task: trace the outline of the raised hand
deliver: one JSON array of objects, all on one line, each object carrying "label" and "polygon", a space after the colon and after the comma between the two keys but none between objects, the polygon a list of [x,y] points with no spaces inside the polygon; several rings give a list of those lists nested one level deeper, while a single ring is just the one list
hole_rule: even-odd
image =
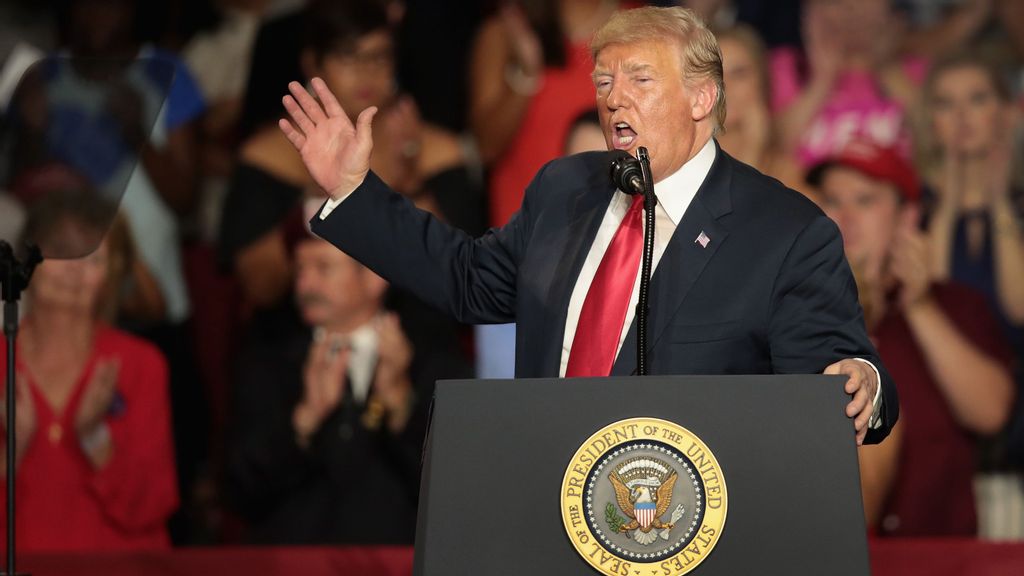
[{"label": "raised hand", "polygon": [[535,78],[543,71],[544,63],[544,54],[541,40],[533,30],[526,15],[521,7],[515,4],[508,3],[501,10],[500,17],[507,36],[512,55],[513,62],[525,76]]},{"label": "raised hand", "polygon": [[1003,207],[1009,208],[1010,192],[1012,185],[1014,162],[1015,140],[1022,122],[1022,112],[1008,105],[997,135],[996,144],[989,155],[989,168],[990,179],[988,187],[990,206],[996,209]]},{"label": "raised hand", "polygon": [[811,73],[814,80],[831,85],[842,69],[845,57],[840,38],[834,24],[817,4],[812,4],[807,11],[803,28],[804,40]]},{"label": "raised hand", "polygon": [[292,120],[281,119],[278,124],[287,137],[299,152],[307,169],[314,180],[331,198],[338,199],[347,195],[361,184],[369,171],[369,162],[373,144],[371,129],[372,120],[378,109],[371,106],[360,113],[354,125],[324,82],[318,78],[314,78],[311,83],[319,102],[315,99],[297,82],[291,82],[288,87],[291,94],[284,97],[282,101]]},{"label": "raised hand", "polygon": [[929,269],[929,257],[930,253],[927,238],[917,227],[918,211],[915,207],[909,207],[904,210],[892,245],[889,266],[890,272],[900,283],[900,305],[907,311],[925,300],[930,295],[930,285],[932,276]]}]

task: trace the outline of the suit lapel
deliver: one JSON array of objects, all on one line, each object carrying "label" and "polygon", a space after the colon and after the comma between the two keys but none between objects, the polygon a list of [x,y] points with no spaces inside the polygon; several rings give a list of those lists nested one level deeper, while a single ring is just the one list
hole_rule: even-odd
[{"label": "suit lapel", "polygon": [[544,320],[544,326],[540,333],[545,339],[541,348],[543,356],[540,361],[538,374],[556,376],[559,372],[564,335],[569,303],[576,282],[615,190],[602,170],[589,178],[585,186],[575,194],[569,223],[561,242],[561,250],[556,244],[551,250],[560,253],[558,269],[565,273],[555,273],[550,290],[552,311]]},{"label": "suit lapel", "polygon": [[[729,235],[729,231],[718,219],[732,211],[730,190],[732,170],[731,159],[718,148],[715,162],[673,234],[652,277],[650,295],[648,350],[653,349],[690,290],[697,281],[705,267]],[[634,318],[612,370],[612,375],[629,375],[636,371],[636,319]],[[698,239],[702,233],[709,239],[705,247]]]}]

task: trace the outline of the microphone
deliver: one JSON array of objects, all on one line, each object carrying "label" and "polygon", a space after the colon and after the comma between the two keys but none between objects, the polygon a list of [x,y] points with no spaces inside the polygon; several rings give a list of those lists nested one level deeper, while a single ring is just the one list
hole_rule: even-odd
[{"label": "microphone", "polygon": [[642,169],[639,160],[622,150],[615,150],[610,153],[610,177],[612,182],[620,190],[629,195],[643,194],[645,190]]}]

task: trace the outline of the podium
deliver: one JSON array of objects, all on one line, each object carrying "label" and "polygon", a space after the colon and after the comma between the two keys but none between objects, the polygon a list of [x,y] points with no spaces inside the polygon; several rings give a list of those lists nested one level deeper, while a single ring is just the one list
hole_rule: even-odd
[{"label": "podium", "polygon": [[[844,377],[816,375],[760,375],[756,376],[675,376],[459,381],[438,381],[424,458],[414,564],[416,576],[550,574],[647,576],[691,573],[699,576],[825,574],[832,576],[862,576],[870,574],[853,424],[843,413],[849,398],[843,391]],[[680,462],[679,474],[664,469],[654,457],[631,458],[626,452],[638,446],[668,454],[676,434],[659,430],[658,441],[628,438],[631,422],[660,420],[676,425],[694,438],[678,444],[685,457],[661,458],[668,463]],[[635,528],[653,520],[643,515],[647,500],[666,501],[661,488],[674,483],[673,508],[686,509],[672,529]],[[689,524],[690,513],[698,540],[701,528],[717,532],[710,548],[693,541],[668,550]],[[588,522],[562,512],[592,496],[594,509]],[[717,466],[712,476],[696,469],[713,469],[695,444],[705,446]],[[578,551],[573,526],[585,528],[587,545]],[[690,474],[703,493],[685,496]],[[596,491],[578,497],[579,477]],[[707,526],[713,513],[722,513],[723,521],[715,530]],[[623,421],[622,434],[600,435]],[[671,526],[667,510],[655,526]],[[638,468],[649,467],[646,477]]]}]

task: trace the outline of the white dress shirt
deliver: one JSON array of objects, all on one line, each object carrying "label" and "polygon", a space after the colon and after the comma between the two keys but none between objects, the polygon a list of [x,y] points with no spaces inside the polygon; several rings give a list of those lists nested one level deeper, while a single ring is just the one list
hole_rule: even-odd
[{"label": "white dress shirt", "polygon": [[[653,274],[675,230],[696,193],[710,171],[716,156],[716,146],[710,138],[697,154],[676,171],[661,181],[655,183],[655,191],[658,201],[655,212],[655,237],[652,270]],[[583,304],[603,257],[615,235],[632,202],[632,196],[616,190],[602,220],[596,236],[577,279],[570,299],[563,340],[559,372],[560,378],[565,376],[569,357]],[[633,320],[638,299],[641,276],[638,270],[616,350],[617,356]]]},{"label": "white dress shirt", "polygon": [[347,385],[347,393],[359,403],[364,403],[369,394],[376,372],[378,360],[379,335],[376,325],[379,319],[375,319],[347,334],[328,334],[325,329],[317,328],[314,332],[314,339],[329,338],[339,338],[339,349],[349,348],[349,356],[346,369]]}]

